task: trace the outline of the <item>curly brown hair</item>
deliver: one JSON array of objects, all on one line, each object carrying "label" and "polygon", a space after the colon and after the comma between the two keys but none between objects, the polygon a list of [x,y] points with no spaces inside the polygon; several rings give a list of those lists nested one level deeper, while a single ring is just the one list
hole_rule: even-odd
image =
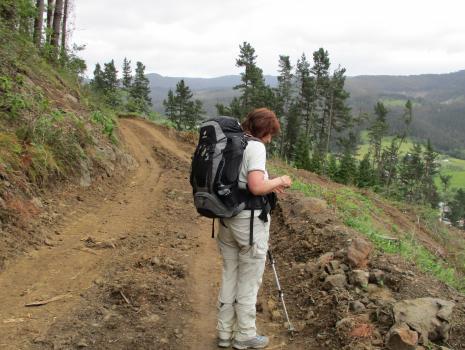
[{"label": "curly brown hair", "polygon": [[280,125],[279,121],[274,112],[266,108],[259,108],[250,112],[242,123],[242,127],[245,132],[250,134],[255,137],[261,138],[269,134],[274,136],[280,132]]}]

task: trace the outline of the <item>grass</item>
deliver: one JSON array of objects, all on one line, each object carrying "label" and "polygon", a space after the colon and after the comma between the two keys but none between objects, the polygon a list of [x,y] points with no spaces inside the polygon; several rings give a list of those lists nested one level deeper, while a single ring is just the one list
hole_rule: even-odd
[{"label": "grass", "polygon": [[[315,197],[326,200],[329,206],[335,209],[339,219],[347,226],[352,228],[365,235],[375,246],[380,251],[390,254],[399,254],[407,260],[412,261],[416,264],[419,269],[434,276],[439,280],[453,287],[462,292],[465,292],[465,281],[454,268],[445,261],[436,256],[418,242],[412,232],[402,232],[399,227],[392,225],[391,231],[379,228],[373,217],[375,215],[382,215],[382,210],[374,204],[372,200],[358,192],[348,187],[342,187],[338,189],[330,189],[315,184],[305,183],[295,178],[291,189],[303,193],[307,196]],[[275,174],[283,174],[284,170],[275,166],[270,168]],[[391,235],[395,234],[400,240],[398,241],[388,240],[384,238]]]}]

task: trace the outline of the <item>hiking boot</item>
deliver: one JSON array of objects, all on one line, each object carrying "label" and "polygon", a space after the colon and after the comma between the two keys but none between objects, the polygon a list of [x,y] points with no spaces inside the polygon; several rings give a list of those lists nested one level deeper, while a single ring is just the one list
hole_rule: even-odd
[{"label": "hiking boot", "polygon": [[224,339],[218,338],[218,344],[217,342],[218,347],[223,348],[229,348],[231,345],[231,339]]},{"label": "hiking boot", "polygon": [[233,347],[235,349],[260,349],[264,348],[268,345],[269,341],[269,338],[265,336],[256,335],[255,337],[245,341],[240,341],[234,340]]}]

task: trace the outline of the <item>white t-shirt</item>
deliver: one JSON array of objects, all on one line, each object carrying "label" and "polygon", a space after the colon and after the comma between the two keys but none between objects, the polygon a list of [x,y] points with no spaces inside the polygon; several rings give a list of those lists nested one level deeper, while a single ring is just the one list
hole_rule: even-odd
[{"label": "white t-shirt", "polygon": [[[247,176],[249,172],[257,170],[264,172],[264,179],[268,180],[269,177],[266,168],[266,150],[265,145],[261,142],[253,140],[249,140],[246,148],[244,151],[243,158],[240,170],[239,176],[239,180],[238,185],[240,189],[246,189],[247,181]],[[250,217],[250,210],[244,210],[235,217],[243,218],[246,217]],[[259,216],[261,211],[259,210],[254,211],[254,216]]]}]

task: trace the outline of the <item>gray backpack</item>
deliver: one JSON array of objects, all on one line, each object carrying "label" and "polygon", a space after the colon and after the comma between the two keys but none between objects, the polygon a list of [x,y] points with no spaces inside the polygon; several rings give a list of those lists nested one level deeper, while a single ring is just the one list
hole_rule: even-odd
[{"label": "gray backpack", "polygon": [[209,218],[227,218],[235,216],[246,207],[246,202],[250,196],[247,191],[238,188],[238,179],[244,151],[247,145],[247,137],[236,119],[229,117],[217,117],[206,121],[200,125],[199,141],[192,159],[190,182],[193,189],[194,204],[199,214]]}]

